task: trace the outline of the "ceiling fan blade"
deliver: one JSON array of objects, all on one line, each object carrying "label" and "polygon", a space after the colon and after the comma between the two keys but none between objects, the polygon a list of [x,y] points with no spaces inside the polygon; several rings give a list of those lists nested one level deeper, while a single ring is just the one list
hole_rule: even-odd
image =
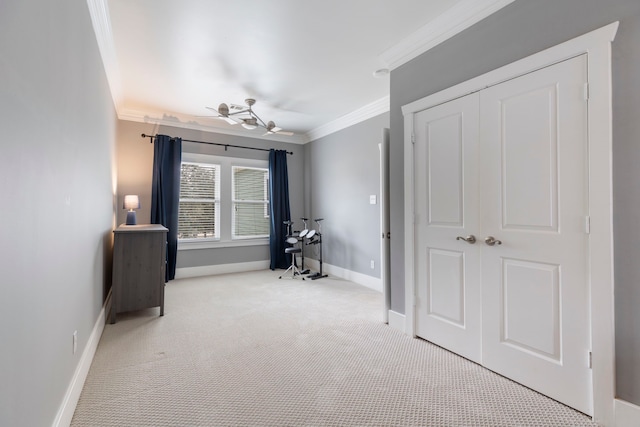
[{"label": "ceiling fan blade", "polygon": [[247,106],[243,106],[236,104],[230,104],[229,107],[230,112],[232,110],[231,114],[236,114],[242,112],[248,111],[250,110]]},{"label": "ceiling fan blade", "polygon": [[232,125],[239,124],[239,122],[235,119],[231,117],[227,116],[220,116],[220,118],[224,120],[228,123]]},{"label": "ceiling fan blade", "polygon": [[[198,117],[203,117],[216,118],[221,119],[232,125],[240,123],[237,119],[230,117],[229,112],[227,114],[228,108],[225,104],[221,104],[218,110],[214,108],[206,106],[205,108],[214,112],[218,115],[216,116],[195,116]],[[222,109],[222,112],[218,111]],[[236,114],[235,112],[230,114]]]},{"label": "ceiling fan blade", "polygon": [[287,131],[280,131],[266,130],[268,131],[261,136],[266,136],[276,134],[286,136],[293,136],[294,134],[293,132]]},{"label": "ceiling fan blade", "polygon": [[221,116],[223,115],[220,115],[216,116],[193,116],[196,118],[206,118],[223,120],[232,125],[238,124],[238,121],[235,120],[229,117]]}]

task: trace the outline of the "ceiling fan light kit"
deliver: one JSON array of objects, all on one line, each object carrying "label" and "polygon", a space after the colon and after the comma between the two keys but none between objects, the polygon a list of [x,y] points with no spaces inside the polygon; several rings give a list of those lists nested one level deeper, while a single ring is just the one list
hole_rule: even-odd
[{"label": "ceiling fan light kit", "polygon": [[252,107],[256,102],[256,100],[252,98],[245,99],[245,100],[246,107],[232,104],[230,106],[225,103],[221,103],[217,109],[210,107],[205,107],[208,109],[213,111],[218,115],[214,118],[219,118],[232,125],[241,124],[243,128],[250,130],[254,130],[260,126],[268,131],[263,136],[274,134],[279,134],[288,136],[292,136],[293,132],[284,131],[275,125],[275,122],[270,121],[266,124],[253,110]]},{"label": "ceiling fan light kit", "polygon": [[242,127],[248,130],[253,130],[257,128],[258,127],[257,120],[254,118],[250,118],[246,119],[241,119],[243,120]]},{"label": "ceiling fan light kit", "polygon": [[220,115],[225,116],[225,117],[229,115],[229,108],[227,104],[223,103],[221,103],[218,108],[218,111]]},{"label": "ceiling fan light kit", "polygon": [[269,121],[267,124],[267,130],[273,132],[277,132],[282,130],[281,128],[277,127],[273,121]]}]

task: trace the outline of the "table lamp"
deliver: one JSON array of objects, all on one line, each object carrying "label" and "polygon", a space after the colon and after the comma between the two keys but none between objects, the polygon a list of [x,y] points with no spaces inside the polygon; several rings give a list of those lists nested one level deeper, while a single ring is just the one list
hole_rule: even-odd
[{"label": "table lamp", "polygon": [[124,198],[123,208],[128,209],[126,221],[126,225],[136,225],[136,213],[134,209],[140,209],[140,204],[138,195],[125,195]]}]

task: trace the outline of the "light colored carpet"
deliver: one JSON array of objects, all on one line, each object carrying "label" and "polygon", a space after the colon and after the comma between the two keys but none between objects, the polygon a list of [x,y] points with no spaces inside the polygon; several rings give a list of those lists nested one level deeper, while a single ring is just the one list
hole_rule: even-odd
[{"label": "light colored carpet", "polygon": [[117,324],[106,326],[72,422],[72,426],[490,426],[595,426],[586,416],[425,341],[409,337],[381,323],[382,299],[380,294],[355,284],[332,278],[310,281],[276,279],[283,271],[266,271],[171,281],[166,288],[165,317],[158,317],[158,308],[120,315]]}]

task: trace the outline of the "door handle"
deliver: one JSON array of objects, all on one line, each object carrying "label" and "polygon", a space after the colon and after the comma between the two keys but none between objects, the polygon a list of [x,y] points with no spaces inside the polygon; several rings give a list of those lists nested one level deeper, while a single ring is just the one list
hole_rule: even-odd
[{"label": "door handle", "polygon": [[503,244],[502,243],[500,240],[496,239],[492,236],[489,236],[485,238],[485,243],[490,246],[499,245]]},{"label": "door handle", "polygon": [[468,243],[473,244],[476,242],[476,238],[474,235],[470,235],[466,237],[467,238],[460,236],[456,237],[456,240],[462,240]]}]

